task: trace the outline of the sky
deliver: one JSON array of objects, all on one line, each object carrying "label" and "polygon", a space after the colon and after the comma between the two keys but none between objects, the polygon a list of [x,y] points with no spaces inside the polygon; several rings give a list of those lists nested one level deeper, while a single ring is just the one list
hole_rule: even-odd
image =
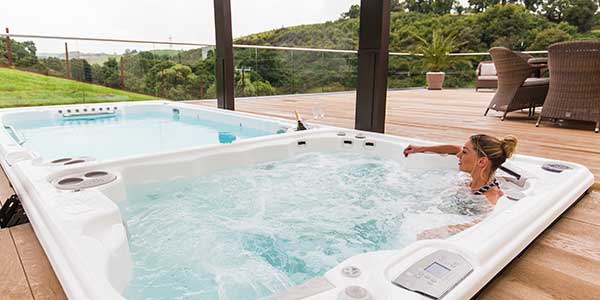
[{"label": "sky", "polygon": [[[48,1],[34,0],[32,1],[5,1],[0,10],[0,24],[4,33],[4,27],[9,27],[12,34],[19,34],[112,38],[120,39],[167,41],[215,44],[213,0],[78,0],[56,0]],[[336,19],[353,4],[359,4],[361,0],[231,0],[233,38],[253,33],[294,25],[318,23]],[[127,49],[169,49],[167,45],[149,45],[96,42],[69,41],[69,51],[119,53]],[[56,41],[36,39],[27,39],[35,42],[39,52],[56,53],[64,51],[64,40]],[[181,46],[173,46],[173,49],[181,49]]]}]

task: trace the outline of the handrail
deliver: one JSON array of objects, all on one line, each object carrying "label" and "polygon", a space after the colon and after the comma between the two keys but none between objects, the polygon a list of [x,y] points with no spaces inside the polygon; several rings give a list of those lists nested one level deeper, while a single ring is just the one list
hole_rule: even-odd
[{"label": "handrail", "polygon": [[[71,36],[52,36],[42,35],[10,34],[0,33],[0,37],[27,38],[54,39],[92,41],[130,43],[155,44],[193,46],[214,47],[214,44],[204,43],[181,42],[163,41],[141,40],[114,39],[104,38],[77,37]],[[260,49],[271,50],[305,51],[310,52],[344,53],[357,54],[358,50],[331,49],[300,47],[267,46],[254,45],[233,44],[234,48]],[[476,52],[474,53],[449,53],[448,56],[489,56],[489,52]],[[389,55],[394,56],[415,56],[420,57],[424,54],[404,52],[389,52]],[[533,54],[546,54],[548,50],[539,50],[535,51],[523,51],[524,53]]]},{"label": "handrail", "polygon": [[10,129],[13,133],[14,136],[16,140],[19,145],[23,145],[26,141],[26,138],[15,129],[12,125],[4,124],[4,127]]}]

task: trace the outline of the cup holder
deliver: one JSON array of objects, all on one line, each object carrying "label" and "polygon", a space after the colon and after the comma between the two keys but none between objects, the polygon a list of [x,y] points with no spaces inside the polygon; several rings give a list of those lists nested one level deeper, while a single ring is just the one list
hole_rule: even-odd
[{"label": "cup holder", "polygon": [[59,158],[61,159],[57,159],[50,162],[50,163],[55,164],[62,164],[64,163],[72,160],[72,158]]},{"label": "cup holder", "polygon": [[80,183],[84,181],[85,180],[81,178],[71,177],[69,178],[65,178],[58,181],[58,185],[71,185]]},{"label": "cup holder", "polygon": [[97,171],[87,171],[84,173],[80,173],[70,174],[52,181],[53,185],[58,189],[63,190],[72,190],[76,191],[84,189],[91,188],[106,184],[116,180],[117,176],[115,174],[108,172],[99,170]]},{"label": "cup holder", "polygon": [[52,166],[65,166],[83,163],[92,161],[96,160],[94,158],[85,156],[80,156],[78,157],[67,157],[55,159],[45,163],[42,162],[43,165]]},{"label": "cup holder", "polygon": [[103,171],[91,171],[93,172],[89,172],[85,174],[84,173],[84,177],[89,178],[93,178],[97,177],[104,176],[108,175],[108,173]]}]

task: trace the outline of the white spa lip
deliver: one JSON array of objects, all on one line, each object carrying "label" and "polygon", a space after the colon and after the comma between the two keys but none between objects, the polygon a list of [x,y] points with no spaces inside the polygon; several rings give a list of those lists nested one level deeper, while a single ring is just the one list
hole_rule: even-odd
[{"label": "white spa lip", "polygon": [[[389,158],[411,167],[435,166],[456,169],[457,160],[456,156],[414,155],[404,158],[401,151],[409,144],[433,144],[425,141],[323,126],[313,130],[241,140],[229,145],[213,145],[190,148],[165,153],[141,155],[109,160],[94,161],[79,165],[56,167],[40,164],[34,153],[18,145],[5,130],[0,131],[0,162],[21,199],[36,233],[69,299],[124,299],[121,293],[126,286],[132,271],[126,233],[116,202],[123,199],[126,184],[178,177],[193,176],[220,169],[285,158],[308,151],[343,151],[367,152]],[[442,299],[469,299],[593,184],[593,175],[582,165],[565,162],[571,169],[558,174],[540,169],[541,164],[557,161],[533,157],[516,155],[507,163],[527,173],[528,183],[523,191],[526,197],[517,202],[502,198],[503,205],[482,222],[449,239],[419,241],[399,250],[371,252],[351,257],[326,273],[322,282],[327,282],[332,286],[318,293],[304,293],[305,299],[317,300],[334,299],[348,286],[356,285],[367,289],[374,300],[387,299],[430,299],[390,284],[396,276],[417,260],[438,249],[451,250],[464,256],[474,267],[473,272]],[[216,118],[253,120],[258,124],[290,124],[289,121],[166,101],[155,101],[140,103],[114,103],[118,107],[153,106],[167,106],[209,113]],[[115,174],[118,178],[109,184],[76,192],[59,190],[52,185],[53,180],[75,174],[81,174],[95,170],[102,170]],[[59,107],[0,109],[0,120],[13,113],[32,113],[32,117],[45,111],[55,110]],[[348,266],[361,268],[361,275],[352,279],[342,275],[341,269]],[[355,138],[360,133],[367,138]]]}]

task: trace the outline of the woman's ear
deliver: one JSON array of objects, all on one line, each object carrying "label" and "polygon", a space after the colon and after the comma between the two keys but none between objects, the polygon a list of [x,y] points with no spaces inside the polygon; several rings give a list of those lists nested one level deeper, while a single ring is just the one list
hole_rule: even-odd
[{"label": "woman's ear", "polygon": [[481,157],[480,157],[477,162],[478,167],[483,168],[484,168],[488,165],[489,161],[489,159],[485,156]]}]

